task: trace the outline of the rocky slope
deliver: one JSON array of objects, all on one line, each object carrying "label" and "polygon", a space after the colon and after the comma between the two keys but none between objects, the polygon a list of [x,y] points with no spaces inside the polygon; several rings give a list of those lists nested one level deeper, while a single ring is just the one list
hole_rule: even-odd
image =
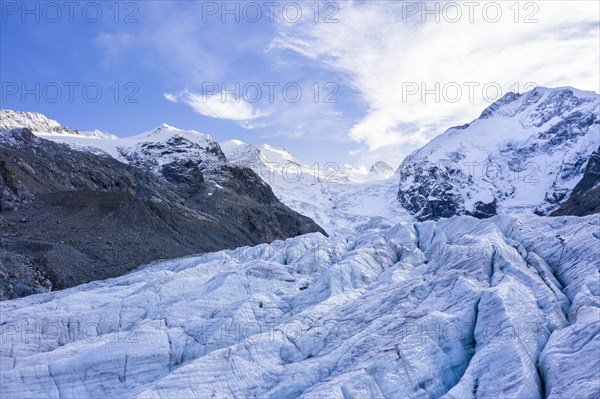
[{"label": "rocky slope", "polygon": [[600,213],[600,149],[593,153],[588,162],[582,178],[572,191],[567,201],[561,204],[560,208],[553,212],[552,216],[572,215],[583,216],[596,213]]},{"label": "rocky slope", "polygon": [[0,303],[3,319],[0,349],[0,386],[5,397],[108,397],[171,398],[175,397],[344,398],[596,398],[600,396],[599,247],[597,217],[498,216],[484,220],[463,216],[440,221],[400,225],[389,230],[364,232],[338,238],[312,234],[258,246],[158,263],[126,276],[50,293]]},{"label": "rocky slope", "polygon": [[403,207],[420,220],[436,219],[463,214],[484,218],[500,213],[530,212],[545,215],[557,209],[568,197],[583,175],[591,155],[600,145],[600,102],[598,94],[569,88],[548,89],[540,87],[522,94],[509,93],[486,109],[479,118],[469,124],[452,128],[406,158],[399,169],[400,181],[398,198]]},{"label": "rocky slope", "polygon": [[[93,148],[71,143],[76,149],[37,137],[28,129],[0,130],[0,223],[2,233],[0,247],[2,283],[0,287],[0,298],[4,299],[48,289],[60,289],[95,280],[118,276],[141,264],[154,260],[266,242],[321,230],[312,220],[296,213],[279,202],[269,187],[250,169],[237,167],[228,163],[216,142],[194,133],[183,134],[163,126],[136,139],[134,147],[110,146],[105,143],[124,144],[111,137],[100,139],[85,136],[84,140],[102,143],[104,148],[86,152],[79,150]],[[120,160],[108,155],[112,151],[119,154]]]}]

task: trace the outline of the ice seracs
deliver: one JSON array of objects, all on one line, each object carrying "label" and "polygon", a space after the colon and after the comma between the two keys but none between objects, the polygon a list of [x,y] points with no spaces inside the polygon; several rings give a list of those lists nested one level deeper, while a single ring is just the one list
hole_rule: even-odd
[{"label": "ice seracs", "polygon": [[[239,168],[227,162],[217,143],[203,137],[199,144],[179,134],[168,135],[159,141],[135,141],[133,146],[112,148],[119,154],[114,158],[96,147],[76,148],[36,136],[27,128],[0,130],[0,301],[31,294],[49,288],[60,289],[95,280],[119,276],[142,264],[155,260],[260,243],[321,230],[314,222],[283,205],[264,181],[248,168]],[[85,139],[94,144],[104,140]]]},{"label": "ice seracs", "polygon": [[464,215],[442,221],[399,225],[391,229],[327,238],[317,233],[267,244],[157,263],[129,275],[61,291],[1,303],[2,325],[0,386],[6,397],[177,397],[346,398],[350,397],[497,398],[596,398],[600,395],[598,350],[600,346],[598,253],[599,247],[596,216],[547,218],[533,215],[501,216],[481,221]]},{"label": "ice seracs", "polygon": [[[555,208],[588,170],[592,181],[581,189],[584,194],[594,188],[598,170],[587,161],[598,146],[598,96],[568,88],[537,89],[527,93],[506,95],[471,124],[452,128],[406,159],[398,173],[383,179],[392,169],[380,164],[371,171],[334,165],[315,168],[304,164],[282,147],[246,144],[238,140],[218,144],[208,136],[163,126],[131,139],[130,144],[104,147],[123,162],[140,165],[167,179],[184,179],[196,168],[211,179],[211,166],[232,164],[256,170],[260,178],[242,167],[235,170],[248,173],[233,187],[214,181],[207,202],[218,205],[225,189],[243,193],[246,177],[254,176],[258,195],[271,192],[296,211],[314,218],[331,236],[315,233],[272,243],[153,263],[131,274],[62,291],[1,302],[0,386],[5,397],[184,397],[337,398],[362,397],[407,398],[600,398],[600,271],[600,237],[597,215],[578,217],[535,216]],[[545,166],[533,176],[527,168],[532,164]],[[414,217],[445,220],[414,222]],[[452,215],[469,213],[486,219]],[[272,214],[269,207],[260,220]]]}]

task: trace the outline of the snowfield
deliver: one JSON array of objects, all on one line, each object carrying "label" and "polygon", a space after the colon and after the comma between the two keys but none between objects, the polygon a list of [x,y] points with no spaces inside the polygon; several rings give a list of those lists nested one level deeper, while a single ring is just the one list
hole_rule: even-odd
[{"label": "snowfield", "polygon": [[387,230],[356,233],[345,238],[311,234],[273,243],[156,263],[125,276],[69,289],[0,303],[1,318],[1,397],[126,397],[149,398],[227,397],[312,398],[596,398],[600,397],[600,236],[597,216],[551,218],[520,214],[481,220],[463,215],[438,222],[404,223]]}]

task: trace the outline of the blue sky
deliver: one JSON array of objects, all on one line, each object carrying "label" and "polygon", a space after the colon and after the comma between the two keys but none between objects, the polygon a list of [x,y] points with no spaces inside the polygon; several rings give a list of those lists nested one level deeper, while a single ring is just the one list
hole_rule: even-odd
[{"label": "blue sky", "polygon": [[571,2],[567,13],[559,2],[539,2],[503,3],[498,7],[483,2],[472,10],[465,3],[365,1],[343,2],[234,2],[168,1],[74,2],[71,10],[61,2],[16,2],[1,0],[0,63],[3,108],[40,112],[68,126],[85,130],[98,129],[123,136],[144,132],[164,122],[180,128],[193,129],[213,135],[218,140],[237,138],[247,142],[284,145],[305,162],[335,162],[366,166],[381,158],[396,167],[404,156],[450,126],[473,120],[500,92],[525,90],[533,84],[548,86],[571,86],[599,92],[599,7],[596,1]]}]

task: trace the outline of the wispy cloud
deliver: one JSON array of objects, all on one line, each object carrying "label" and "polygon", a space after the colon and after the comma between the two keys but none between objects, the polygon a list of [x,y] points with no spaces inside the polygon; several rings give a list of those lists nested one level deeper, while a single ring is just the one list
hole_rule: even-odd
[{"label": "wispy cloud", "polygon": [[[188,105],[194,112],[208,117],[201,122],[223,130],[222,119],[234,122],[226,134],[239,134],[239,128],[252,129],[255,136],[265,138],[278,137],[277,141],[294,140],[294,145],[315,154],[314,160],[330,157],[334,146],[336,156],[345,157],[344,161],[367,164],[379,159],[397,165],[403,157],[449,127],[471,121],[498,95],[510,90],[524,91],[528,82],[551,87],[568,85],[583,89],[600,91],[600,56],[597,44],[600,40],[597,2],[572,0],[566,13],[561,2],[518,2],[519,15],[515,15],[514,2],[494,2],[502,6],[502,18],[494,24],[483,17],[484,2],[475,2],[473,23],[466,2],[402,2],[361,0],[339,2],[338,11],[332,16],[332,2],[304,3],[301,20],[292,24],[281,16],[282,6],[276,9],[276,24],[270,23],[265,16],[259,23],[223,22],[220,16],[211,17],[208,23],[200,22],[201,2],[187,2],[181,5],[164,2],[145,2],[140,15],[140,23],[117,30],[112,27],[95,39],[108,68],[128,70],[130,63],[151,78],[151,87],[170,101]],[[203,85],[208,82],[231,85],[254,82],[264,88],[259,102],[223,100],[219,94],[203,97]],[[453,3],[461,7],[462,15],[455,24],[445,20],[453,14],[451,8],[445,8],[448,15],[423,15],[420,11],[407,18],[407,5],[431,9]],[[297,102],[286,101],[281,89],[288,82],[297,82],[302,88],[302,99]],[[335,103],[325,102],[327,81],[336,83]],[[271,102],[264,82],[279,82]],[[314,100],[314,85],[320,83],[319,100]],[[324,23],[326,17],[332,17],[338,22]],[[318,7],[320,22],[313,20]],[[454,101],[456,86],[462,91]]]},{"label": "wispy cloud", "polygon": [[231,32],[201,22],[201,18],[202,2],[144,2],[139,4],[139,13],[135,14],[139,22],[131,24],[113,24],[97,34],[95,44],[99,46],[101,53],[112,66],[118,63],[129,65],[132,57],[145,68],[153,69],[169,85],[189,85],[200,84],[205,81],[217,79],[229,70],[229,64],[222,60],[219,53],[219,44],[226,43],[234,37]]},{"label": "wispy cloud", "polygon": [[[490,101],[497,98],[495,91],[498,86],[505,92],[511,90],[523,91],[527,82],[548,86],[574,86],[585,89],[599,90],[598,9],[596,2],[569,2],[569,12],[558,2],[536,2],[537,9],[524,9],[524,3],[519,3],[518,23],[507,2],[502,8],[503,16],[496,24],[482,16],[483,2],[474,11],[474,22],[469,21],[468,10],[461,1],[463,16],[455,23],[448,23],[441,16],[439,24],[432,15],[425,15],[427,21],[422,23],[420,11],[410,19],[402,2],[374,1],[370,2],[339,2],[338,23],[279,24],[280,31],[269,47],[270,51],[292,52],[303,56],[309,66],[317,64],[345,77],[347,83],[360,95],[365,111],[348,132],[350,138],[367,146],[372,154],[388,154],[393,147],[397,158],[411,151],[452,125],[461,124],[475,118]],[[426,6],[431,10],[438,4],[442,10],[444,3],[430,2]],[[534,10],[535,23],[523,22]],[[456,99],[456,86],[462,90]],[[424,2],[414,2],[421,7],[426,7]],[[487,93],[482,89],[489,83]],[[470,90],[469,84],[478,84]]]},{"label": "wispy cloud", "polygon": [[176,94],[168,93],[163,94],[166,100],[176,103],[184,103],[191,107],[196,113],[206,116],[218,119],[237,121],[243,128],[251,129],[261,125],[253,121],[262,117],[267,116],[267,114],[253,108],[252,105],[246,102],[242,99],[237,99],[233,96],[221,95],[221,93],[210,95],[205,95],[193,93],[186,90]]}]

